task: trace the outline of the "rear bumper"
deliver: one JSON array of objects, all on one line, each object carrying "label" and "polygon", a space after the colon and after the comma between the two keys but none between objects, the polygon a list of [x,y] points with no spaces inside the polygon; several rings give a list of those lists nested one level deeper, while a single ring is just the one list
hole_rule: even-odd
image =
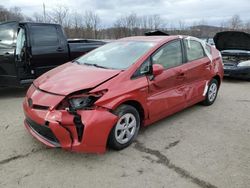
[{"label": "rear bumper", "polygon": [[224,67],[224,76],[227,77],[239,78],[244,79],[250,79],[250,67],[234,67],[228,68],[230,67]]},{"label": "rear bumper", "polygon": [[63,149],[77,152],[98,153],[104,153],[106,150],[106,145],[108,137],[110,132],[117,120],[117,117],[106,109],[102,108],[91,110],[86,110],[78,111],[78,113],[81,117],[82,123],[84,126],[84,128],[82,136],[82,140],[79,141],[77,130],[74,121],[74,116],[66,111],[54,110],[38,110],[30,108],[27,103],[27,99],[24,100],[23,107],[26,118],[24,122],[26,128],[30,133],[33,136],[38,140],[49,147],[53,147],[54,148],[59,147]]}]

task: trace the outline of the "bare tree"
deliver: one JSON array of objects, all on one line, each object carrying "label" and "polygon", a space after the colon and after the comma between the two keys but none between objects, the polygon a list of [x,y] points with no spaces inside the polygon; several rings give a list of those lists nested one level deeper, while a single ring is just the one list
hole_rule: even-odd
[{"label": "bare tree", "polygon": [[19,21],[23,21],[24,20],[24,16],[21,11],[21,8],[19,7],[15,7],[17,6],[10,8],[11,15],[10,15],[9,19]]},{"label": "bare tree", "polygon": [[84,21],[87,34],[88,38],[97,38],[98,27],[100,26],[100,21],[101,21],[99,16],[94,12],[90,11],[86,11],[84,17]]},{"label": "bare tree", "polygon": [[27,16],[24,16],[21,10],[21,8],[17,7],[11,7],[9,10],[5,8],[2,6],[0,6],[0,22],[5,21],[13,20],[16,21],[23,21],[29,19]]},{"label": "bare tree", "polygon": [[184,30],[185,28],[185,21],[181,20],[180,19],[178,23],[179,25],[179,30]]},{"label": "bare tree", "polygon": [[40,23],[44,22],[44,18],[41,14],[37,13],[34,13],[33,16],[34,21],[36,22],[40,22]]},{"label": "bare tree", "polygon": [[158,15],[152,15],[153,25],[153,29],[159,29],[160,28],[162,24],[162,20],[160,16]]},{"label": "bare tree", "polygon": [[229,27],[233,30],[239,30],[241,28],[242,22],[242,21],[239,15],[234,15],[229,21]]},{"label": "bare tree", "polygon": [[69,11],[68,7],[61,5],[58,6],[58,7],[54,9],[51,12],[50,11],[46,17],[48,18],[47,23],[50,19],[53,23],[57,23],[63,26],[68,26],[68,21]]},{"label": "bare tree", "polygon": [[0,6],[0,22],[7,21],[10,13],[9,13],[7,9],[2,6]]},{"label": "bare tree", "polygon": [[248,20],[245,24],[244,29],[245,31],[250,33],[250,20]]}]

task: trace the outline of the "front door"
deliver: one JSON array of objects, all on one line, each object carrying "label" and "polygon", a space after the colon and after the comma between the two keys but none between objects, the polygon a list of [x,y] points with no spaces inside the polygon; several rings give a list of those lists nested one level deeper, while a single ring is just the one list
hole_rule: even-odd
[{"label": "front door", "polygon": [[166,69],[163,73],[157,76],[152,80],[149,79],[149,94],[147,103],[151,120],[158,119],[167,115],[169,115],[181,109],[185,108],[186,104],[185,97],[185,70],[182,68],[183,64],[183,51],[182,47],[181,40],[176,40],[171,42],[170,42],[165,45],[158,50],[153,54],[151,59],[153,64],[160,64]]}]

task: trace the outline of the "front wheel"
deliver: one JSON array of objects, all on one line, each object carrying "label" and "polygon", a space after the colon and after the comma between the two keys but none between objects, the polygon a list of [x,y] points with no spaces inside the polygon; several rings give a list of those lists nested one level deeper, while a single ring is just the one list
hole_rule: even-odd
[{"label": "front wheel", "polygon": [[113,128],[109,136],[108,144],[110,148],[117,150],[119,150],[123,149],[131,144],[137,135],[139,130],[140,124],[140,117],[138,112],[133,106],[127,105],[122,105],[116,109],[114,113],[119,117],[119,118],[116,124]]},{"label": "front wheel", "polygon": [[207,91],[205,100],[201,103],[206,106],[212,105],[215,101],[217,97],[219,86],[218,81],[216,79],[212,79],[209,84],[208,89]]}]

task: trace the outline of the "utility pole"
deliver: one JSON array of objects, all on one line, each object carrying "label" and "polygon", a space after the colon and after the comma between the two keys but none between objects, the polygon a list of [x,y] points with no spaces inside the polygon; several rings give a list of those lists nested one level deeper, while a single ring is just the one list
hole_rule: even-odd
[{"label": "utility pole", "polygon": [[46,15],[45,4],[43,2],[43,11],[44,21],[42,22],[46,22]]}]

